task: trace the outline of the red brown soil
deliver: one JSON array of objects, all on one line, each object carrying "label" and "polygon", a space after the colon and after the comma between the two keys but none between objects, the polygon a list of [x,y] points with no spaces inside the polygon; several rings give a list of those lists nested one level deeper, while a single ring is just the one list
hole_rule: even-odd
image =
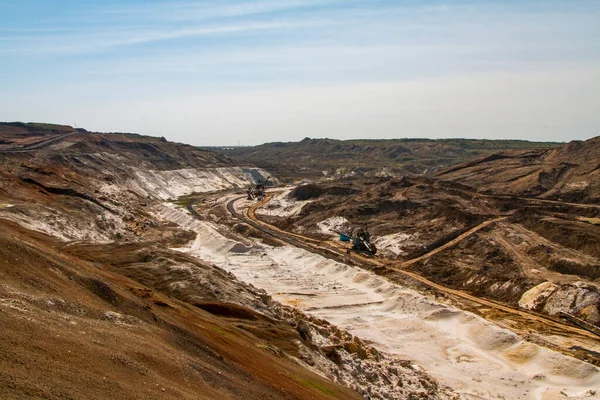
[{"label": "red brown soil", "polygon": [[[349,390],[311,373],[282,354],[274,352],[267,335],[255,335],[238,325],[252,326],[257,333],[266,325],[277,325],[252,311],[239,306],[209,302],[193,306],[124,276],[115,267],[100,261],[86,261],[74,253],[67,253],[60,243],[42,234],[28,231],[3,219],[0,234],[0,343],[0,399],[37,398],[62,399],[115,398],[124,399],[151,398],[193,399],[204,398],[258,399],[279,398],[359,398]],[[280,323],[273,330],[274,342],[297,339],[293,328]],[[278,334],[277,329],[288,334],[288,339]]]}]

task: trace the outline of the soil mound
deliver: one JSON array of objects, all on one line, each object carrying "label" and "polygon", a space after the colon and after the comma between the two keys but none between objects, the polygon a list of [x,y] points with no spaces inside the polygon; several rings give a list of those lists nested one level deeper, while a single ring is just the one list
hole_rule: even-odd
[{"label": "soil mound", "polygon": [[545,150],[529,151],[509,151],[488,156],[447,169],[438,173],[438,177],[475,187],[484,192],[567,201],[571,202],[600,204],[600,161],[598,157],[600,153],[600,136],[586,141],[574,141],[560,147]]}]

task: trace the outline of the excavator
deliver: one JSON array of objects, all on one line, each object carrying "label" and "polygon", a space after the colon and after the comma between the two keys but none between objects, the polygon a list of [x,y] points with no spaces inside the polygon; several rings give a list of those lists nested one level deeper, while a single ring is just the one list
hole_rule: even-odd
[{"label": "excavator", "polygon": [[348,255],[352,250],[360,254],[364,254],[369,256],[373,256],[377,253],[377,249],[374,243],[371,242],[371,235],[366,224],[364,228],[360,227],[353,229],[351,234],[341,232],[337,232],[340,234],[340,240],[346,242],[351,242],[352,247],[347,250]]},{"label": "excavator", "polygon": [[260,201],[264,198],[266,189],[265,188],[270,178],[271,177],[266,177],[268,178],[264,181],[261,179],[258,180],[255,187],[247,190],[247,200],[251,200],[256,199]]}]

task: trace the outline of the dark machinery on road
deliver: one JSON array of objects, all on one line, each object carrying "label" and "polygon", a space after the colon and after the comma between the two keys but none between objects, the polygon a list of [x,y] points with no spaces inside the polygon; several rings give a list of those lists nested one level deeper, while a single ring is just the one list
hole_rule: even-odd
[{"label": "dark machinery on road", "polygon": [[340,241],[351,242],[352,247],[346,251],[349,252],[354,251],[360,254],[365,254],[370,256],[374,256],[377,251],[375,244],[371,242],[371,236],[366,224],[364,228],[360,227],[353,229],[351,234],[340,232]]},{"label": "dark machinery on road", "polygon": [[268,180],[269,182],[270,177],[267,177],[266,180],[259,179],[257,182],[255,187],[247,190],[247,199],[250,200],[256,199],[260,201],[264,198],[266,189],[265,190]]},{"label": "dark machinery on road", "polygon": [[586,321],[571,314],[564,312],[559,312],[558,315],[559,317],[568,321],[575,325],[592,333],[600,337],[600,329],[596,326]]}]

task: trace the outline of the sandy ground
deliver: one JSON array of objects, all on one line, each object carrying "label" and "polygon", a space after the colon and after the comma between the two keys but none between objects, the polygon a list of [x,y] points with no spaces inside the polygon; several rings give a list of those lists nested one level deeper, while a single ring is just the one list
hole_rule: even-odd
[{"label": "sandy ground", "polygon": [[[271,349],[286,339],[272,342],[268,337],[252,334],[249,327],[255,326],[286,338],[295,332],[295,328],[280,321],[267,322],[259,314],[247,308],[216,302],[203,303],[223,307],[218,311],[207,312],[201,307],[172,297],[177,291],[155,290],[121,274],[122,269],[111,267],[98,260],[90,263],[65,250],[59,241],[1,220],[0,237],[0,399],[191,399],[241,399],[249,400],[280,399],[359,399],[358,394],[309,370],[293,359]],[[200,274],[203,269],[214,277],[213,282],[237,298],[252,298],[247,288],[211,269],[188,263],[188,267]],[[124,252],[112,246],[110,256],[103,247],[88,244],[78,250],[79,255],[106,257],[122,261],[135,259],[135,244],[127,244]],[[145,281],[155,284],[165,276],[170,283],[177,283],[177,272],[166,267],[160,276],[151,263],[141,263],[146,267]],[[127,273],[143,281],[144,272],[135,261]],[[197,301],[211,288],[200,284]],[[187,282],[197,282],[190,272]]]},{"label": "sandy ground", "polygon": [[183,209],[170,206],[159,211],[162,217],[198,232],[198,237],[192,245],[182,250],[234,273],[239,279],[264,289],[277,300],[324,319],[375,345],[378,349],[402,359],[413,359],[443,384],[448,385],[467,399],[487,399],[491,398],[518,399],[584,398],[600,398],[600,372],[594,366],[524,341],[511,332],[470,313],[439,303],[412,290],[402,287],[361,269],[342,264],[291,246],[273,247],[241,238],[237,240],[221,235],[213,224],[195,220]]},{"label": "sandy ground", "polygon": [[305,205],[311,202],[311,200],[301,201],[295,201],[288,198],[289,194],[292,189],[288,189],[276,195],[262,208],[256,211],[258,214],[267,216],[290,217],[299,213]]}]

